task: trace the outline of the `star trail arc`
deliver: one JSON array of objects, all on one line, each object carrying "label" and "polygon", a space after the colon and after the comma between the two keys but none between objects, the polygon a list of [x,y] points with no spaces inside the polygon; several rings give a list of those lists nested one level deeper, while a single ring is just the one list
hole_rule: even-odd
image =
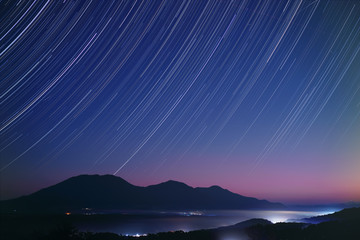
[{"label": "star trail arc", "polygon": [[[43,179],[60,179],[80,173],[107,173],[119,175],[138,184],[154,183],[169,179],[176,179],[195,184],[218,184],[208,176],[217,175],[220,182],[232,190],[259,196],[266,180],[282,171],[294,171],[293,166],[311,176],[317,176],[329,184],[336,180],[343,183],[360,181],[353,173],[353,169],[359,169],[360,104],[360,4],[355,1],[158,1],[0,1],[0,90],[1,118],[0,169],[2,181],[11,183],[2,190],[3,199],[21,193],[20,181],[36,176],[37,185]],[[257,186],[235,185],[261,177]],[[350,187],[346,196],[359,196],[360,192]],[[301,184],[299,179],[293,179],[294,184]],[[328,171],[321,171],[326,164]]]}]

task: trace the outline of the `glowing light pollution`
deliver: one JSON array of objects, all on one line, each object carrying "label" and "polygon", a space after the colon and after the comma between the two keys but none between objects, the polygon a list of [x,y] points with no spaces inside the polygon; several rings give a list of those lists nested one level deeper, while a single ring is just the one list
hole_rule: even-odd
[{"label": "glowing light pollution", "polygon": [[347,201],[360,199],[360,36],[360,2],[354,1],[163,1],[0,1],[0,88],[1,118],[0,135],[1,198],[5,199],[29,193],[78,174],[114,174],[138,185],[148,185],[171,179],[182,181],[192,186],[208,186],[216,184],[243,195],[282,201]]}]

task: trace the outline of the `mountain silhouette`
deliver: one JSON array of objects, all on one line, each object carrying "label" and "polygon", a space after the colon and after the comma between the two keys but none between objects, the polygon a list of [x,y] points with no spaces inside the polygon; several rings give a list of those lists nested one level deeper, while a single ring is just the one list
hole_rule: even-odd
[{"label": "mountain silhouette", "polygon": [[98,210],[193,210],[218,209],[285,209],[284,205],[254,198],[242,196],[231,192],[218,186],[214,186],[207,188],[200,187],[194,188],[183,183],[171,180],[160,184],[143,187],[133,185],[121,178],[111,175],[80,175],[66,180],[57,184],[41,190],[32,194],[11,200],[1,201],[1,212],[15,211],[19,213],[32,213],[36,212],[41,213],[76,211],[86,208],[90,208]]}]

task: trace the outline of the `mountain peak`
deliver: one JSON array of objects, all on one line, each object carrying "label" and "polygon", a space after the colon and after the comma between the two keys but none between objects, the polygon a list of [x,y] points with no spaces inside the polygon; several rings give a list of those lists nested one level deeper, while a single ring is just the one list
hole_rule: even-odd
[{"label": "mountain peak", "polygon": [[190,187],[188,185],[182,182],[177,181],[173,180],[169,180],[163,183],[164,184],[179,185],[180,186],[181,185]]},{"label": "mountain peak", "polygon": [[211,189],[226,190],[221,187],[217,185],[214,185],[209,187]]},{"label": "mountain peak", "polygon": [[67,181],[71,180],[72,181],[112,181],[114,182],[131,184],[122,178],[114,175],[108,174],[103,175],[95,174],[81,174],[83,175],[74,176],[65,181]]},{"label": "mountain peak", "polygon": [[170,188],[179,189],[183,189],[187,188],[188,189],[193,188],[185,184],[185,183],[173,180],[169,180],[167,181],[159,184],[148,186],[151,188]]}]

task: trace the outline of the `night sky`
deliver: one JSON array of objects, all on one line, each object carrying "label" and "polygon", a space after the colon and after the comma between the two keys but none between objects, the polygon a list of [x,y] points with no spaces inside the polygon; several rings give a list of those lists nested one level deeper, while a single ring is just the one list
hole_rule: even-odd
[{"label": "night sky", "polygon": [[181,181],[191,186],[206,186],[217,185],[243,195],[285,202],[340,202],[360,199],[360,1],[194,1],[29,1],[1,0],[0,5],[0,157],[1,199],[7,199],[27,194],[79,174],[114,174],[136,185],[146,186],[171,179]]}]

